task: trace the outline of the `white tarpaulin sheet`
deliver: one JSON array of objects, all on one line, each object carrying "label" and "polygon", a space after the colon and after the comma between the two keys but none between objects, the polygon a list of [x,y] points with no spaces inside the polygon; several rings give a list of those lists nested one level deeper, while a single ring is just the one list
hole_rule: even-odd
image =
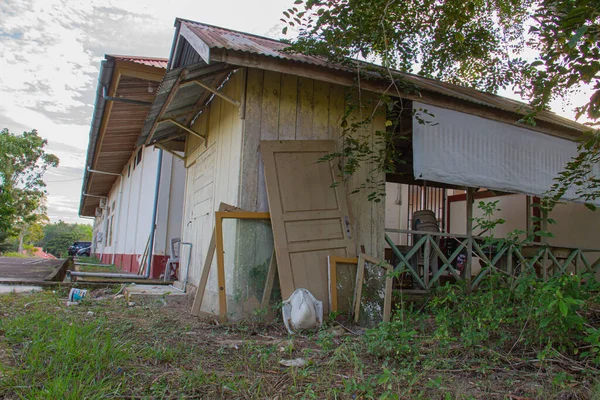
[{"label": "white tarpaulin sheet", "polygon": [[[419,113],[420,117],[433,124],[420,124],[415,118],[413,122],[413,139],[414,173],[416,179],[440,182],[470,187],[479,187],[496,190],[534,195],[542,195],[551,188],[554,179],[572,157],[576,155],[577,144],[571,141],[512,125],[446,109],[414,102],[413,106],[417,110],[426,110],[434,116]],[[574,199],[573,190],[564,197]]]}]

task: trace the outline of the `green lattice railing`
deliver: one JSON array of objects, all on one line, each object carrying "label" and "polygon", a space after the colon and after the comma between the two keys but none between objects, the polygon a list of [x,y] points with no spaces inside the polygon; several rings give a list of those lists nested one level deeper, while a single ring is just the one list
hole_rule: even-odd
[{"label": "green lattice railing", "polygon": [[[385,240],[399,260],[394,270],[412,275],[415,289],[427,291],[440,282],[442,276],[453,276],[456,281],[464,281],[471,289],[475,289],[492,270],[516,277],[526,272],[534,273],[545,279],[553,275],[571,273],[590,273],[597,276],[600,269],[600,249],[586,249],[554,246],[536,243],[530,245],[522,246],[509,241],[495,239],[493,252],[490,246],[485,245],[485,238],[481,237],[453,234],[416,231],[396,229],[386,229]],[[403,253],[386,233],[396,233],[414,235],[416,242],[408,251]],[[449,256],[440,249],[439,238],[456,241],[458,245]],[[475,256],[481,260],[481,271],[472,277],[472,260]],[[460,254],[466,255],[465,268],[461,271],[453,266]],[[591,261],[588,253],[598,253],[594,257],[595,261]]]}]

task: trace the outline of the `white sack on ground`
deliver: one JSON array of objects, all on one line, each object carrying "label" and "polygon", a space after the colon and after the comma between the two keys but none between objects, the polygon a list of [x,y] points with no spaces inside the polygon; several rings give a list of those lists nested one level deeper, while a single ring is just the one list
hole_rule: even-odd
[{"label": "white sack on ground", "polygon": [[288,300],[283,301],[283,305],[282,310],[284,323],[289,333],[292,334],[305,330],[311,330],[319,328],[322,324],[323,316],[323,307],[322,302],[318,300],[306,289],[298,288],[292,294]]}]

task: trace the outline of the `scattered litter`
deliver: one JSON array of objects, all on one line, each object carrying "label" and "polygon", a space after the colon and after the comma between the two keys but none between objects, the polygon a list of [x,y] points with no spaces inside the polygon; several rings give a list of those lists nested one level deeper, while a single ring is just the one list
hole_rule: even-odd
[{"label": "scattered litter", "polygon": [[89,316],[94,316],[95,313],[91,311],[88,311],[87,314]]},{"label": "scattered litter", "polygon": [[298,288],[292,294],[289,299],[284,301],[282,309],[283,318],[287,331],[291,334],[304,330],[311,330],[319,328],[322,324],[323,314],[323,307],[322,302],[318,300],[306,289]]},{"label": "scattered litter", "polygon": [[287,367],[301,367],[307,365],[307,361],[305,359],[301,358],[295,358],[297,359],[289,360],[280,360],[280,364]]},{"label": "scattered litter", "polygon": [[287,340],[289,341],[284,341],[280,343],[279,351],[282,352],[289,352],[291,353],[294,349],[294,344],[293,340]]},{"label": "scattered litter", "polygon": [[136,303],[134,302],[128,302],[127,305],[129,307],[131,307],[135,306]]},{"label": "scattered litter", "polygon": [[85,297],[88,291],[84,289],[80,289],[72,288],[69,294],[69,302],[77,302]]},{"label": "scattered litter", "polygon": [[67,301],[66,305],[67,307],[72,306],[80,305],[79,304],[79,302],[75,301]]}]

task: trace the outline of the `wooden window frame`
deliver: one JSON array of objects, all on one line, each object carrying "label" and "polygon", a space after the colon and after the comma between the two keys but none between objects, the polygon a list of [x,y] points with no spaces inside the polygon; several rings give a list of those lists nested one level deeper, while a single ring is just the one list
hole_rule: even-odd
[{"label": "wooden window frame", "polygon": [[[329,302],[330,312],[338,312],[337,291],[337,264],[353,264],[358,266],[359,258],[353,257],[328,256],[328,270],[329,292]],[[352,304],[354,304],[354,298]],[[358,268],[357,271],[358,274]]]},{"label": "wooden window frame", "polygon": [[383,322],[390,322],[391,307],[391,303],[393,279],[390,273],[394,271],[394,267],[386,262],[367,255],[363,253],[361,253],[358,258],[357,274],[355,290],[354,313],[354,319],[355,323],[358,323],[360,311],[360,305],[362,294],[362,289],[364,277],[365,263],[367,262],[375,266],[383,268],[387,271],[385,285],[384,303],[383,312]]},{"label": "wooden window frame", "polygon": [[270,220],[270,213],[266,212],[228,211],[219,211],[215,213],[215,227],[216,249],[219,296],[219,319],[224,322],[227,321],[226,288],[225,283],[224,256],[223,229],[222,223],[224,219],[261,220]]}]

